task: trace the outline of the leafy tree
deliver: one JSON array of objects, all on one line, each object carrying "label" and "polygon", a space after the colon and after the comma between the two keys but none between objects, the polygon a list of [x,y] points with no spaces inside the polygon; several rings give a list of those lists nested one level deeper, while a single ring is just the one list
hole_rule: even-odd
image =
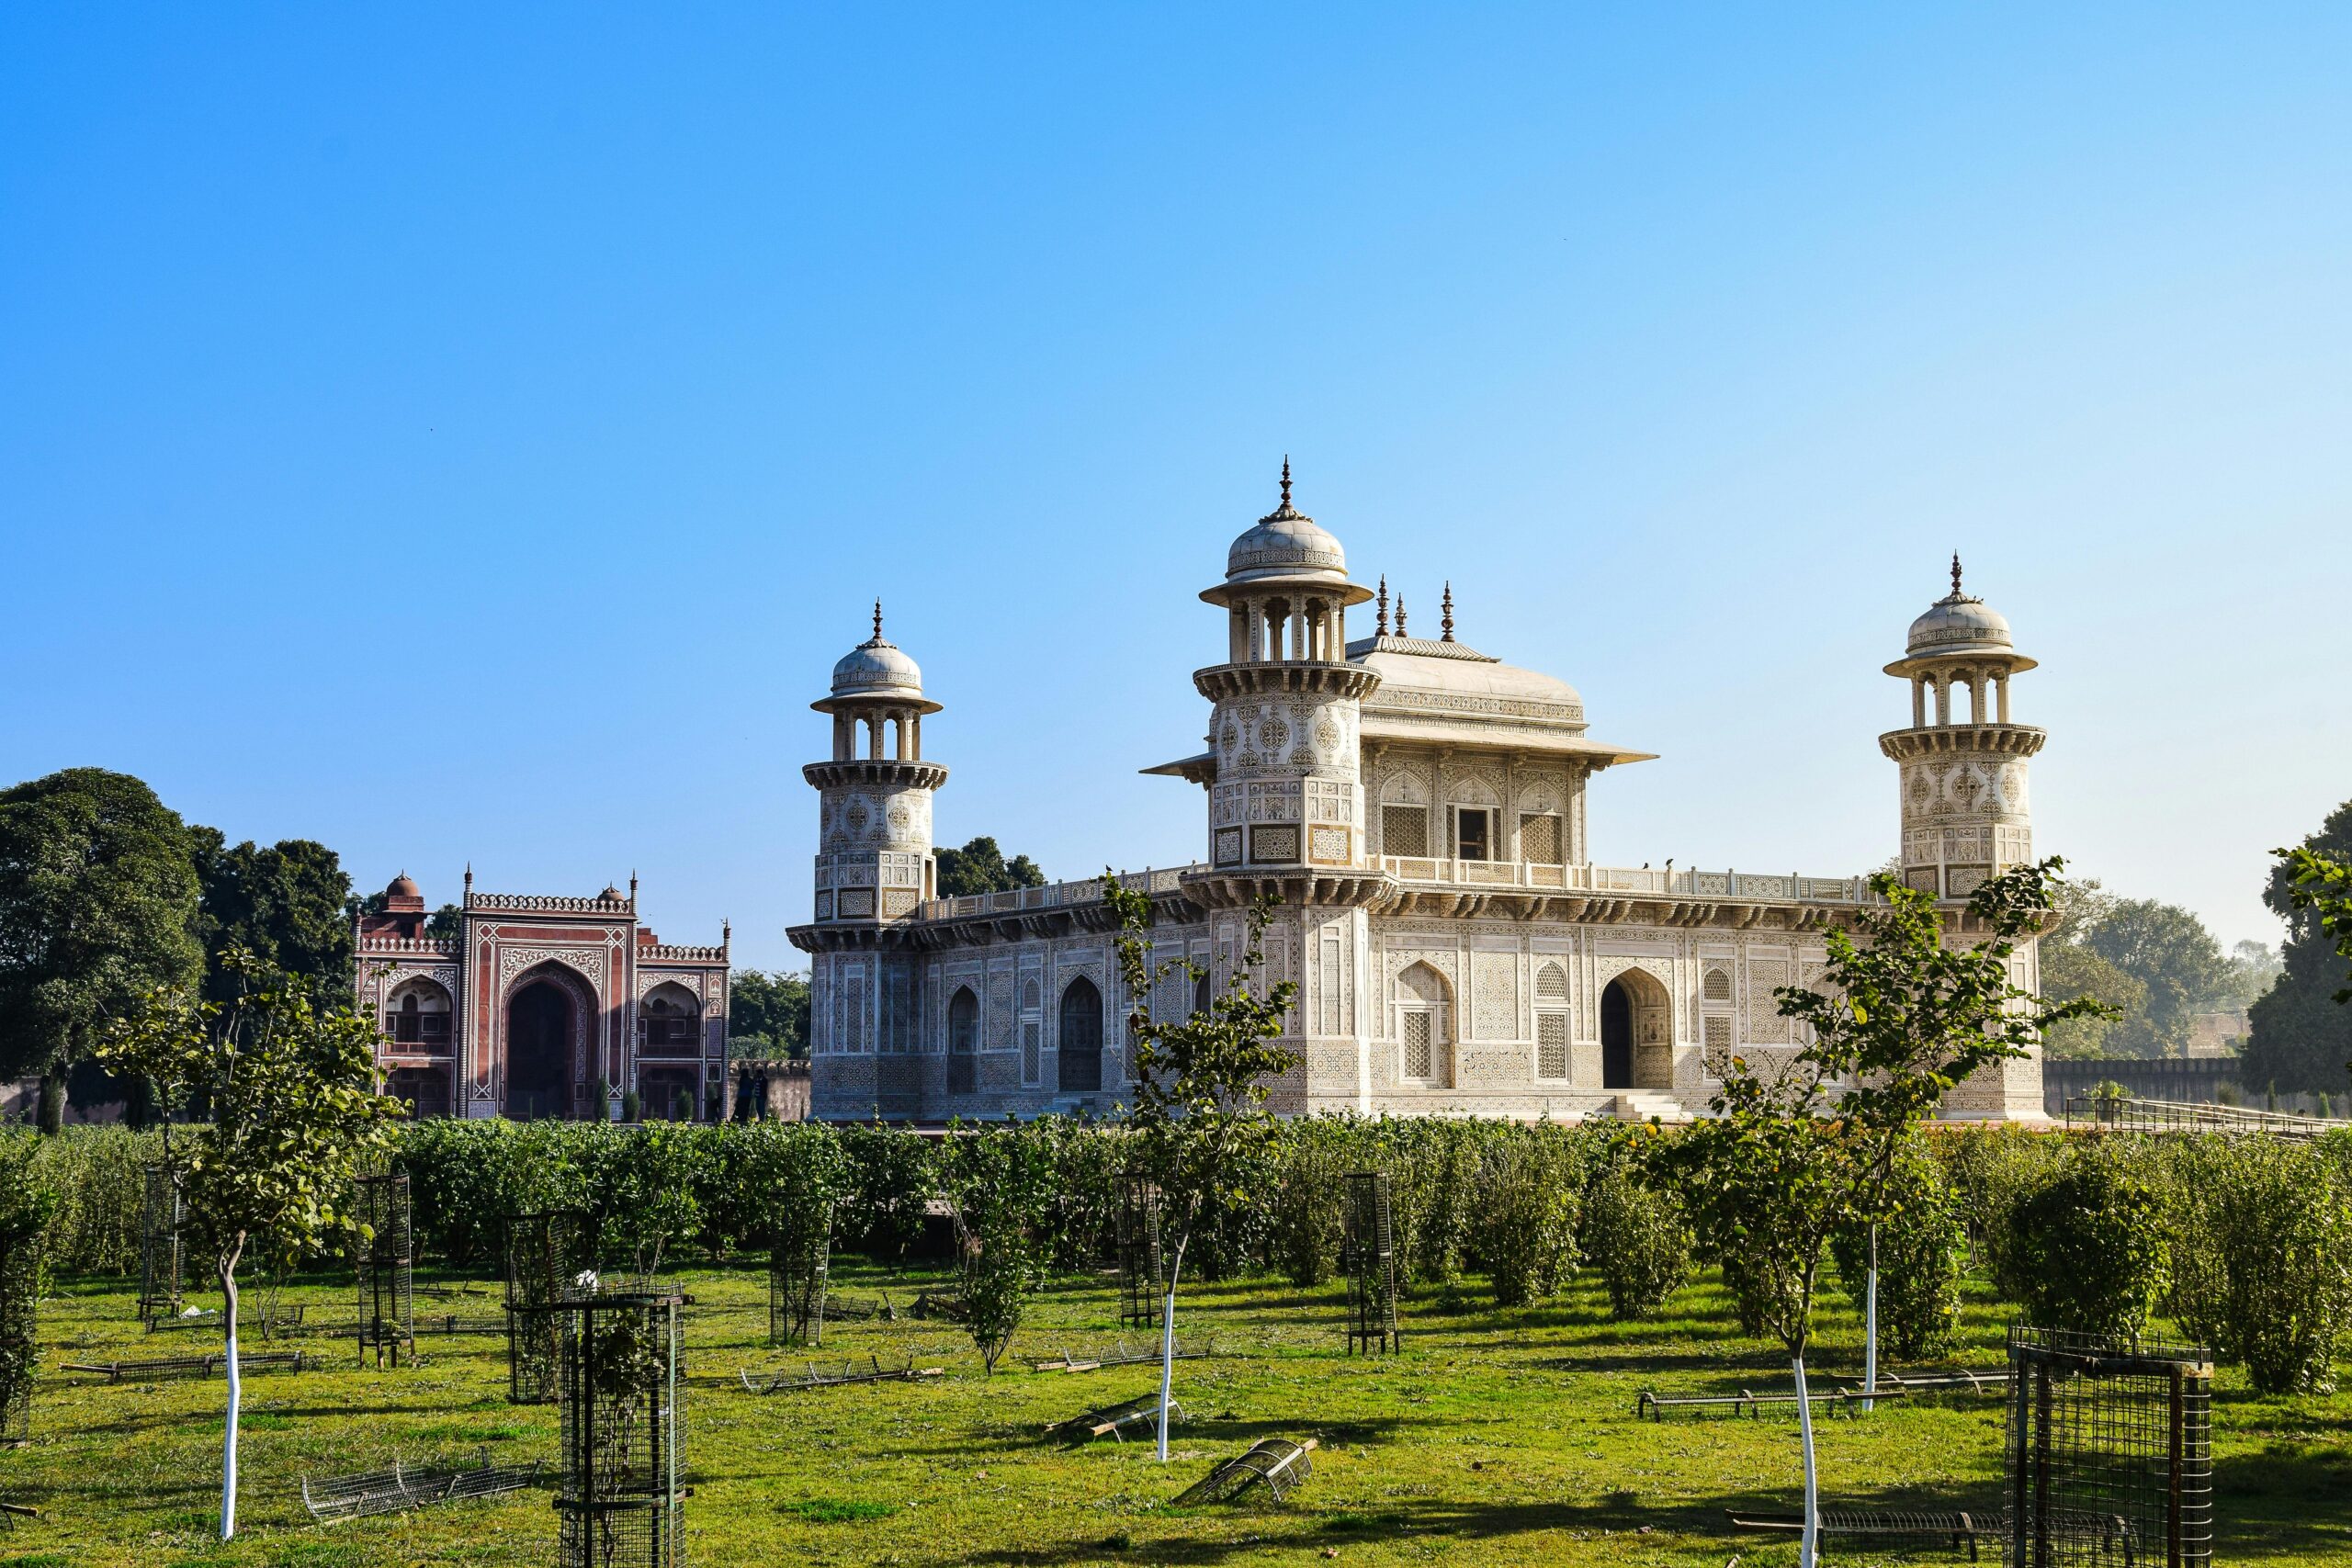
[{"label": "leafy tree", "polygon": [[156,988],[195,985],[203,957],[195,932],[199,895],[187,829],[141,780],[96,768],[70,769],[0,792],[0,1075],[42,1077],[40,1127],[51,1134],[62,1127],[68,1069],[91,1053],[110,1025],[130,1016]]},{"label": "leafy tree", "polygon": [[2227,1000],[2242,1010],[2248,1008],[2275,984],[2283,971],[2283,962],[2278,951],[2259,941],[2243,940],[2233,944],[2228,962],[2232,976]]},{"label": "leafy tree", "polygon": [[962,849],[942,848],[936,852],[937,890],[940,897],[967,896],[1043,886],[1047,879],[1025,853],[1007,862],[994,838],[981,835],[968,841]]},{"label": "leafy tree", "polygon": [[1800,1564],[1816,1562],[1818,1497],[1805,1371],[1823,1251],[1834,1233],[1887,1220],[1894,1211],[1895,1156],[1952,1088],[1978,1070],[2026,1054],[2051,1024],[2100,1007],[2087,997],[2052,1004],[2010,983],[2008,963],[2018,942],[2037,932],[2053,907],[2052,887],[2062,866],[2056,860],[2018,867],[1980,886],[1950,931],[1934,898],[1880,873],[1871,884],[1883,903],[1857,912],[1854,929],[1826,931],[1826,992],[1788,986],[1777,990],[1781,1013],[1808,1027],[1810,1041],[1780,1073],[1766,1077],[1737,1056],[1704,1118],[1661,1152],[1660,1165],[1680,1177],[1679,1188],[1704,1250],[1719,1261],[1738,1263],[1755,1283],[1760,1326],[1781,1341],[1795,1371],[1804,1457],[1806,1515]]},{"label": "leafy tree", "polygon": [[1297,1053],[1277,1044],[1298,987],[1285,979],[1259,991],[1255,978],[1262,964],[1262,937],[1274,904],[1262,898],[1249,909],[1246,949],[1207,1009],[1164,1020],[1151,1010],[1162,982],[1182,976],[1182,993],[1188,1002],[1208,970],[1182,955],[1155,963],[1150,946],[1154,908],[1148,893],[1125,887],[1106,871],[1105,900],[1120,923],[1116,947],[1120,974],[1130,1001],[1129,1030],[1135,1043],[1136,1084],[1132,1119],[1168,1210],[1161,1235],[1167,1260],[1162,1316],[1162,1370],[1157,1456],[1166,1461],[1178,1286],[1187,1249],[1208,1213],[1246,1201],[1228,1157],[1249,1133],[1269,1125],[1267,1080],[1291,1072],[1299,1061]]},{"label": "leafy tree", "polygon": [[1890,1174],[1888,1214],[1879,1224],[1853,1226],[1833,1233],[1830,1245],[1842,1285],[1858,1308],[1865,1308],[1871,1273],[1879,1273],[1878,1307],[1891,1351],[1901,1359],[1915,1361],[1948,1350],[1958,1328],[1968,1238],[1939,1167],[1920,1138],[1914,1138],[1899,1151]]},{"label": "leafy tree", "polygon": [[234,1534],[241,1382],[238,1369],[238,1269],[249,1252],[277,1272],[356,1224],[348,1208],[361,1159],[390,1145],[401,1101],[379,1094],[374,1058],[379,1037],[371,1021],[356,1012],[349,991],[322,996],[308,980],[272,972],[247,953],[231,949],[221,962],[244,987],[230,999],[200,998],[187,988],[161,989],[96,1047],[116,1071],[144,1075],[175,1105],[193,1096],[209,1107],[209,1122],[164,1134],[163,1162],[187,1202],[198,1244],[209,1252],[223,1296],[227,1382],[220,1539]]},{"label": "leafy tree", "polygon": [[2217,942],[2197,916],[2183,908],[2152,900],[2119,900],[2086,933],[2082,941],[2089,951],[2145,987],[2145,1003],[2122,1017],[2107,1040],[2108,1055],[2123,1057],[2185,1056],[2196,1012],[2213,1010],[2232,998],[2235,977]]},{"label": "leafy tree", "polygon": [[[760,1055],[797,1059],[808,1056],[811,978],[805,973],[770,973],[746,968],[735,970],[730,976],[729,1007],[730,1051],[737,1055]],[[738,1041],[752,1043],[738,1048]]]},{"label": "leafy tree", "polygon": [[[2046,998],[2061,1002],[2083,996],[2096,996],[2125,1016],[2144,1012],[2148,988],[2088,945],[2086,938],[2119,902],[2094,879],[2054,886],[2057,921],[2040,944],[2041,990]],[[2057,1058],[2093,1059],[2109,1055],[2109,1042],[2116,1027],[2116,1016],[2102,1010],[2053,1024],[2044,1042],[2045,1055]]]},{"label": "leafy tree", "polygon": [[223,956],[232,949],[246,952],[274,969],[311,981],[321,992],[353,986],[354,938],[348,908],[352,885],[334,851],[308,840],[286,840],[265,849],[249,840],[229,847],[218,829],[193,824],[188,829],[200,891],[198,930],[208,958],[203,994],[215,1000],[228,1000],[241,989],[241,976],[223,966]]},{"label": "leafy tree", "polygon": [[967,1325],[989,1375],[1018,1328],[1028,1300],[1042,1284],[1051,1252],[1045,1233],[1047,1210],[1059,1188],[1048,1136],[1034,1126],[991,1128],[969,1137],[952,1137],[943,1157],[962,1253],[960,1294]]},{"label": "leafy tree", "polygon": [[2352,1076],[2352,1009],[2343,1005],[2352,994],[2352,800],[2337,807],[2301,846],[2280,851],[2266,888],[2264,900],[2288,925],[2278,981],[2250,1009],[2251,1035],[2245,1052],[2244,1077],[2248,1084],[2272,1084],[2290,1091],[2341,1093]]},{"label": "leafy tree", "polygon": [[1650,1316],[1689,1280],[1693,1271],[1691,1234],[1681,1206],[1666,1183],[1648,1179],[1645,1166],[1660,1131],[1650,1127],[1611,1135],[1597,1164],[1587,1192],[1583,1247],[1601,1271],[1614,1319],[1630,1320]]},{"label": "leafy tree", "polygon": [[455,940],[462,935],[462,909],[456,903],[444,903],[429,916],[424,926],[424,934],[429,938],[436,940]]}]

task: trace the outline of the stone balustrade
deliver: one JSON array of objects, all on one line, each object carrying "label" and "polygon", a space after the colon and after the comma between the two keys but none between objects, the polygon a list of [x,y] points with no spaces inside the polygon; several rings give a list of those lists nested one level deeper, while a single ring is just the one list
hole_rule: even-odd
[{"label": "stone balustrade", "polygon": [[368,954],[428,954],[455,957],[459,952],[461,942],[456,938],[405,938],[390,936],[366,935],[359,939],[359,952]]}]

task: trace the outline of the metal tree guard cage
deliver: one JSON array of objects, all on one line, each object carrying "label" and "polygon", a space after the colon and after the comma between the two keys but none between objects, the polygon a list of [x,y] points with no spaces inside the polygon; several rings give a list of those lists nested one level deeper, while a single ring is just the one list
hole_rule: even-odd
[{"label": "metal tree guard cage", "polygon": [[2011,1374],[2004,1450],[2008,1517],[2005,1548],[2011,1568],[2072,1568],[2075,1565],[2199,1568],[2212,1561],[2211,1415],[2212,1360],[2205,1348],[2125,1342],[2019,1326],[2009,1333]]},{"label": "metal tree guard cage", "polygon": [[1361,1348],[1366,1354],[1393,1352],[1402,1348],[1396,1315],[1396,1282],[1390,1194],[1386,1172],[1372,1171],[1349,1174],[1345,1249],[1350,1263],[1351,1312],[1349,1331],[1349,1351],[1352,1355]]},{"label": "metal tree guard cage", "polygon": [[181,1233],[187,1216],[183,1199],[170,1169],[160,1163],[145,1166],[140,1235],[141,1283],[137,1304],[138,1319],[143,1323],[177,1314],[183,1303],[183,1257]]},{"label": "metal tree guard cage", "polygon": [[774,1346],[821,1345],[827,1300],[832,1204],[827,1200],[796,1212],[788,1208],[777,1222],[772,1241],[769,1272],[769,1343]]},{"label": "metal tree guard cage", "polygon": [[0,1443],[14,1445],[28,1441],[37,1348],[37,1309],[42,1238],[36,1231],[0,1240]]},{"label": "metal tree guard cage", "polygon": [[581,1272],[591,1267],[585,1215],[574,1210],[525,1212],[506,1217],[504,1247],[505,1297],[511,1404],[552,1404],[557,1397],[558,1324],[550,1311]]},{"label": "metal tree guard cage", "polygon": [[1156,1186],[1137,1179],[1124,1182],[1117,1235],[1120,1272],[1120,1318],[1123,1325],[1156,1326],[1159,1320],[1165,1289],[1165,1271],[1161,1247],[1159,1191]]},{"label": "metal tree guard cage", "polygon": [[554,1310],[561,1324],[559,1381],[563,1473],[555,1505],[560,1516],[559,1561],[562,1568],[683,1568],[681,1468],[684,1427],[679,1407],[683,1388],[679,1359],[681,1297],[672,1293],[572,1292]]},{"label": "metal tree guard cage", "polygon": [[404,1173],[359,1177],[356,1181],[356,1216],[366,1230],[357,1242],[358,1339],[362,1365],[372,1350],[377,1367],[400,1365],[403,1349],[413,1360],[413,1297],[410,1180]]}]

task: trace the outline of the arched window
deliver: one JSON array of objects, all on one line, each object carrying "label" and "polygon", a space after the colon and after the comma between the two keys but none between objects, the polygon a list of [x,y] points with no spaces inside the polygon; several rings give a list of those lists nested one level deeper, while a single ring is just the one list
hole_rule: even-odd
[{"label": "arched window", "polygon": [[1548,1080],[1566,1080],[1570,1075],[1569,1015],[1566,1008],[1569,998],[1567,974],[1561,964],[1547,962],[1537,966],[1534,987],[1536,1002],[1536,1077]]},{"label": "arched window", "polygon": [[674,982],[665,982],[650,991],[639,1010],[637,1030],[640,1046],[657,1052],[678,1052],[691,1049],[699,1036],[699,1001],[692,993]]},{"label": "arched window", "polygon": [[1702,984],[1702,999],[1711,1003],[1732,1001],[1732,984],[1727,971],[1718,966],[1710,966],[1705,973]]},{"label": "arched window", "polygon": [[1058,1089],[1065,1092],[1093,1092],[1102,1088],[1103,1034],[1102,997],[1092,981],[1081,976],[1073,980],[1062,994],[1058,1017]]},{"label": "arched window", "polygon": [[971,1093],[977,1089],[976,1056],[978,1046],[979,1010],[978,999],[970,987],[959,987],[951,1000],[948,1010],[948,1045],[947,1089],[950,1093]]},{"label": "arched window", "polygon": [[427,1052],[446,1050],[449,1044],[451,1014],[449,995],[437,982],[421,976],[405,981],[387,1000],[383,1024],[384,1034],[396,1044],[412,1045]]},{"label": "arched window", "polygon": [[1535,979],[1535,996],[1539,1002],[1555,1001],[1565,1003],[1569,996],[1566,973],[1560,964],[1547,962],[1539,966]]},{"label": "arched window", "polygon": [[1398,1032],[1401,1047],[1399,1072],[1404,1082],[1427,1087],[1452,1087],[1451,995],[1443,976],[1426,963],[1415,963],[1397,977]]},{"label": "arched window", "polygon": [[1193,990],[1193,1012],[1196,1015],[1207,1013],[1211,1010],[1212,995],[1210,976],[1204,972],[1195,976]]}]

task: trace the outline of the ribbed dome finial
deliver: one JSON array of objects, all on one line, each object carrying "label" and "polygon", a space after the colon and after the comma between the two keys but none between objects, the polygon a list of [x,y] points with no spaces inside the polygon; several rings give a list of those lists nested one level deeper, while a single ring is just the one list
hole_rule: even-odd
[{"label": "ribbed dome finial", "polygon": [[1444,584],[1442,604],[1442,641],[1450,643],[1454,641],[1453,630],[1454,626],[1450,579]]},{"label": "ribbed dome finial", "polygon": [[1386,587],[1385,574],[1380,577],[1376,597],[1376,635],[1385,637],[1389,633],[1389,596]]},{"label": "ribbed dome finial", "polygon": [[1286,508],[1290,506],[1291,502],[1292,481],[1289,458],[1286,453],[1283,464],[1280,486],[1282,505]]},{"label": "ribbed dome finial", "polygon": [[1961,597],[1962,593],[1962,561],[1959,554],[1956,550],[1952,557],[1951,571],[1952,593],[1955,598]]},{"label": "ribbed dome finial", "polygon": [[878,596],[874,604],[873,618],[873,637],[877,642],[883,640],[883,616],[882,603]]}]

